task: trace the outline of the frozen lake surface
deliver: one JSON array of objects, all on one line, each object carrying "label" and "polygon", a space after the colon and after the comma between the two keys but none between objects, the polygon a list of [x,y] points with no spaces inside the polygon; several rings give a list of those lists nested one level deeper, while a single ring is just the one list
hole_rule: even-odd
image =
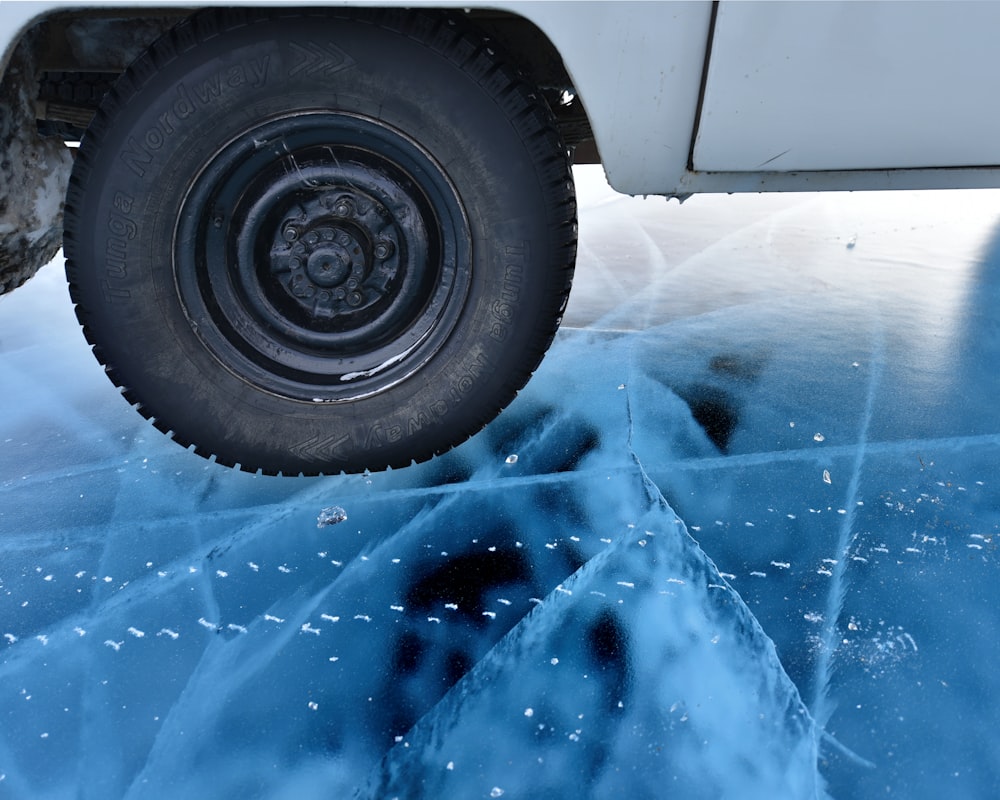
[{"label": "frozen lake surface", "polygon": [[456,451],[423,465],[388,473],[315,479],[268,478],[226,470],[174,445],[130,409],[93,359],[75,322],[58,262],[0,303],[0,798],[308,797],[985,798],[1000,795],[1000,677],[1000,558],[1000,191],[695,197],[683,205],[614,195],[594,169],[579,170],[581,244],[576,284],[562,331],[534,379],[500,419]]}]

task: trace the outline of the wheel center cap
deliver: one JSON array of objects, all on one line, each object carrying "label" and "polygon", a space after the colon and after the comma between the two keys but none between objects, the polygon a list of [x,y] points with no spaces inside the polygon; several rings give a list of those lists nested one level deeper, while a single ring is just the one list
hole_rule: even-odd
[{"label": "wheel center cap", "polygon": [[[380,305],[392,305],[393,285],[405,279],[406,269],[400,245],[402,229],[385,204],[358,190],[327,188],[307,198],[299,194],[284,210],[280,224],[268,232],[268,269],[271,277],[306,315],[303,321],[307,329],[324,330],[334,323],[341,329],[367,325],[378,314],[370,309]],[[409,207],[404,204],[401,214],[405,216]],[[389,184],[383,195],[396,185]]]},{"label": "wheel center cap", "polygon": [[331,288],[344,282],[350,274],[352,269],[352,260],[350,254],[346,248],[336,243],[331,243],[314,250],[308,257],[306,271],[313,283],[320,287]]}]

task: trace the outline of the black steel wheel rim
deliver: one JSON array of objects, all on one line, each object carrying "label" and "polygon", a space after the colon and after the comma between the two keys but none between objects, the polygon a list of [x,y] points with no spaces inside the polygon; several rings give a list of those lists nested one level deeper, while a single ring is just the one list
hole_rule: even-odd
[{"label": "black steel wheel rim", "polygon": [[307,402],[340,402],[377,394],[410,378],[442,348],[454,330],[466,301],[471,279],[470,234],[463,206],[443,167],[407,135],[379,121],[348,114],[317,112],[284,116],[246,131],[211,154],[182,200],[173,243],[174,284],[191,328],[224,368],[265,392]]}]

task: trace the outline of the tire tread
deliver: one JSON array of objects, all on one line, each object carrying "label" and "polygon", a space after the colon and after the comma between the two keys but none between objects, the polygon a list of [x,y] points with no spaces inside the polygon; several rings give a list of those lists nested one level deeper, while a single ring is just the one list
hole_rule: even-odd
[{"label": "tire tread", "polygon": [[[80,148],[68,190],[65,207],[65,233],[66,271],[76,315],[97,360],[104,365],[109,379],[120,389],[124,399],[157,428],[183,446],[221,464],[252,472],[281,473],[238,463],[222,454],[209,452],[160,421],[131,388],[104,351],[91,328],[89,311],[81,305],[76,233],[86,184],[93,170],[92,153],[96,153],[118,115],[152,78],[182,55],[223,34],[246,26],[266,25],[276,17],[323,16],[363,22],[401,33],[433,50],[472,77],[505,114],[533,157],[540,185],[550,188],[547,213],[551,240],[549,248],[551,280],[547,296],[547,309],[531,338],[534,344],[522,368],[509,376],[494,407],[484,409],[463,434],[466,439],[488,424],[517,394],[537,368],[555,335],[569,296],[576,256],[576,205],[569,153],[558,132],[554,115],[542,95],[529,85],[488,39],[459,16],[445,12],[392,9],[286,10],[215,8],[196,13],[167,32],[125,70],[107,93],[85,136],[87,146]],[[432,458],[436,453],[425,454],[413,460],[368,464],[370,469],[397,468]],[[319,468],[296,473],[307,475],[330,474]]]}]

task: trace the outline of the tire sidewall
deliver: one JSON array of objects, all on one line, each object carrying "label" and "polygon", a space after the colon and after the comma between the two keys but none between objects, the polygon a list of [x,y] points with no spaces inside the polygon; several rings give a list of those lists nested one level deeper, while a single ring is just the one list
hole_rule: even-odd
[{"label": "tire sidewall", "polygon": [[[438,52],[426,43],[360,18],[319,16],[258,20],[185,49],[182,36],[152,54],[162,62],[151,69],[152,57],[126,76],[133,94],[107,113],[98,142],[84,141],[85,182],[73,252],[78,306],[87,310],[85,322],[107,365],[127,365],[128,390],[163,429],[181,429],[181,443],[196,443],[199,451],[226,454],[229,441],[243,441],[248,460],[267,471],[315,471],[317,453],[332,461],[325,468],[399,465],[440,452],[441,429],[467,436],[491,419],[512,393],[507,376],[535,356],[540,330],[551,327],[552,298],[563,289],[547,269],[530,269],[530,263],[551,263],[556,258],[550,197],[525,140],[498,98],[451,55]],[[391,389],[361,400],[317,405],[262,392],[223,366],[196,335],[179,299],[171,256],[182,200],[194,176],[219,146],[284,113],[308,109],[353,114],[391,126],[418,143],[447,173],[464,207],[472,240],[471,283],[461,318],[448,341],[417,374]],[[173,408],[184,408],[183,419],[171,419]],[[303,455],[299,467],[290,452]]]}]

